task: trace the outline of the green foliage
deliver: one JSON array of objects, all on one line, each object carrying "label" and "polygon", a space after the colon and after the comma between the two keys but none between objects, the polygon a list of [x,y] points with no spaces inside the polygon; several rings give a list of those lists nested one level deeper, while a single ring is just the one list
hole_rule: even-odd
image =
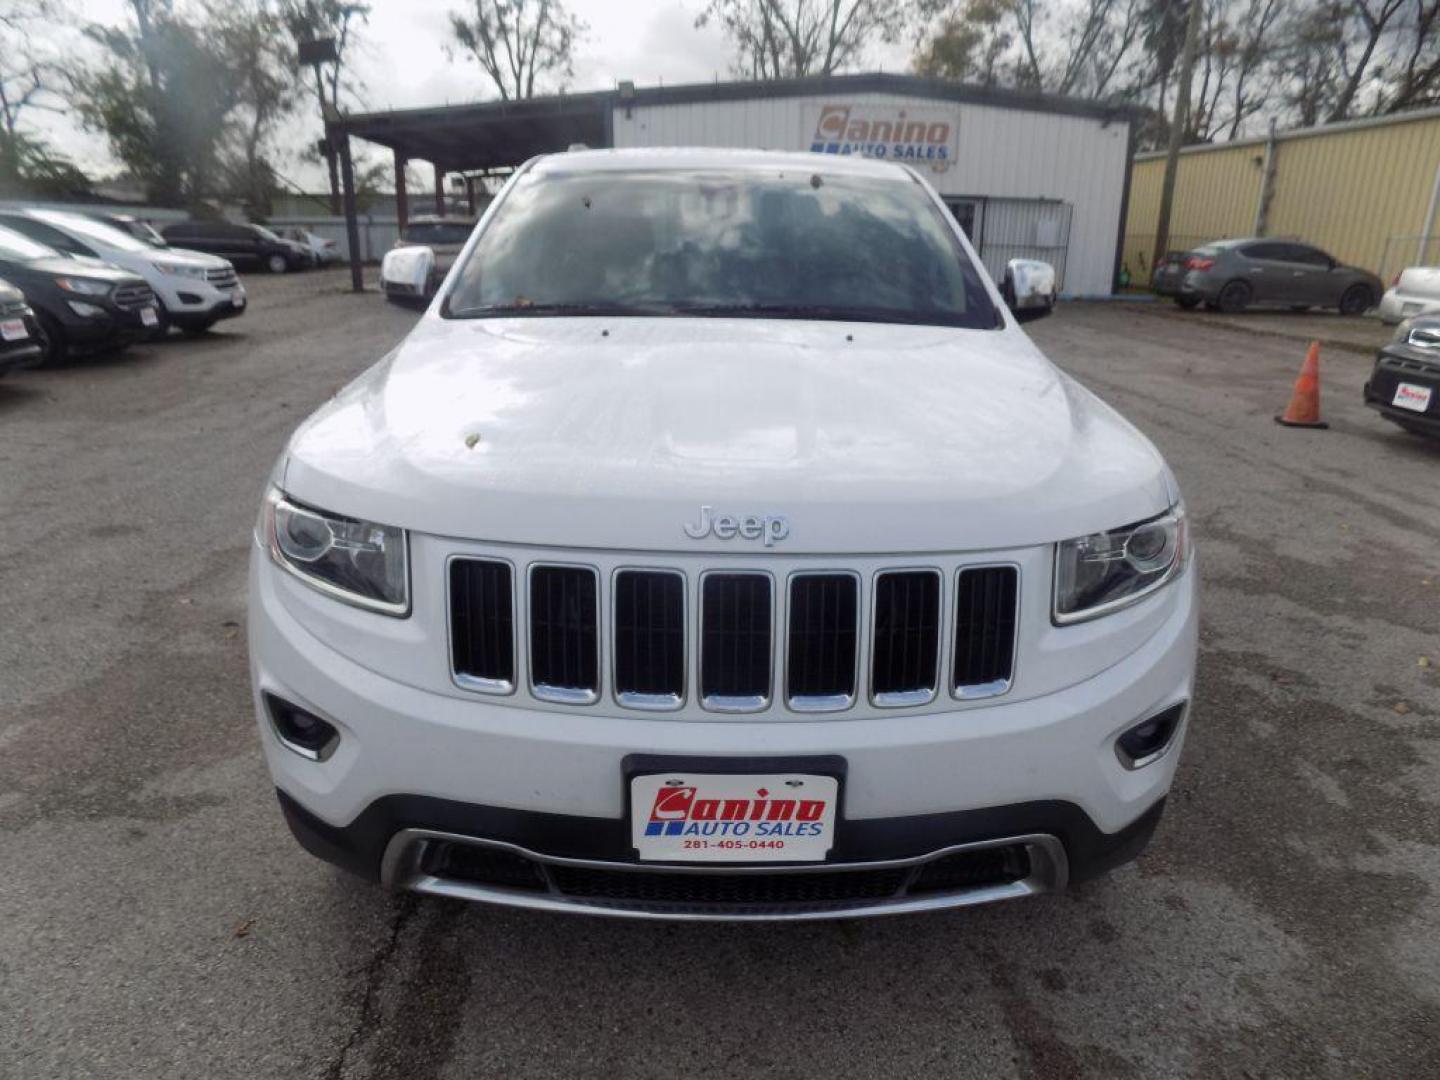
[{"label": "green foliage", "polygon": [[89,26],[85,32],[99,47],[101,60],[73,77],[73,103],[85,127],[105,134],[115,157],[145,186],[148,198],[158,204],[195,206],[218,197],[239,198],[255,214],[265,213],[276,187],[273,163],[267,157],[268,144],[280,119],[294,106],[294,57],[285,43],[279,14],[264,0],[213,3],[181,13],[170,0],[130,0],[130,18],[125,26]]},{"label": "green foliage", "polygon": [[64,156],[53,151],[45,141],[23,133],[0,130],[0,197],[37,196],[55,198],[82,196],[90,192],[92,183],[85,174]]}]

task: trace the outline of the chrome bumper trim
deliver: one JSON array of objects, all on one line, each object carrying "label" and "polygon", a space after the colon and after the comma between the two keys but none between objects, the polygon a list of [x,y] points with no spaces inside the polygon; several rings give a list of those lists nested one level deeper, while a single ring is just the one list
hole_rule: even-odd
[{"label": "chrome bumper trim", "polygon": [[[386,887],[523,909],[654,920],[724,922],[809,921],[914,913],[970,906],[1064,890],[1068,880],[1068,861],[1062,843],[1050,834],[1027,834],[956,845],[911,858],[853,863],[785,864],[752,864],[748,865],[633,863],[567,858],[541,854],[510,843],[424,829],[408,829],[398,832],[388,844],[382,861],[381,880]],[[1015,882],[881,900],[866,900],[798,910],[766,909],[761,903],[734,910],[656,910],[642,906],[626,907],[622,901],[588,900],[566,896],[553,888],[548,892],[519,890],[441,878],[420,870],[427,845],[438,841],[498,849],[540,864],[607,871],[686,874],[817,873],[856,872],[915,867],[956,853],[1023,844],[1029,851],[1031,875]]]}]

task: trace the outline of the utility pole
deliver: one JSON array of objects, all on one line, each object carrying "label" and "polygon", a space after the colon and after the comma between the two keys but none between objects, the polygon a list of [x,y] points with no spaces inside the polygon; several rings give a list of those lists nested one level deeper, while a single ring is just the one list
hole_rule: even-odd
[{"label": "utility pole", "polygon": [[318,146],[327,163],[330,187],[332,215],[338,216],[342,213],[340,186],[337,164],[337,149],[329,140],[329,118],[335,106],[327,100],[322,68],[325,63],[338,63],[338,52],[335,38],[323,38],[299,43],[297,60],[300,65],[313,67],[317,97],[320,105],[322,121],[326,126],[326,137]]},{"label": "utility pole", "polygon": [[1189,0],[1188,17],[1181,64],[1180,82],[1170,130],[1152,263],[1152,268],[1160,264],[1168,248],[1171,218],[1179,155],[1189,118],[1195,58],[1201,18],[1203,0]]}]

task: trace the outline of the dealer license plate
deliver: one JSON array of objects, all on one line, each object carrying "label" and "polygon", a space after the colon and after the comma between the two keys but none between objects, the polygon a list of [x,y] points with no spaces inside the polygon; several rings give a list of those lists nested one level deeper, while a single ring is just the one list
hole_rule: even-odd
[{"label": "dealer license plate", "polygon": [[704,774],[676,772],[635,776],[631,781],[632,840],[641,860],[696,862],[792,862],[823,861],[833,844],[840,784],[835,777],[803,774]]},{"label": "dealer license plate", "polygon": [[237,290],[232,302],[235,308],[242,309],[246,306],[246,297],[243,292]]},{"label": "dealer license plate", "polygon": [[1427,411],[1430,404],[1432,392],[1432,388],[1402,382],[1397,387],[1392,403],[1394,407],[1401,408],[1422,413]]},{"label": "dealer license plate", "polygon": [[155,308],[151,307],[140,308],[140,316],[142,324],[147,327],[154,327],[158,325],[158,316]]},{"label": "dealer license plate", "polygon": [[23,320],[18,319],[0,321],[0,339],[9,342],[24,340],[30,336]]}]

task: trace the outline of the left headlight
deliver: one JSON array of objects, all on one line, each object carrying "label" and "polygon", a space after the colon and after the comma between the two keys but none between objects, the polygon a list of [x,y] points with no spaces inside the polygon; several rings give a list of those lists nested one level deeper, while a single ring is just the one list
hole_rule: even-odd
[{"label": "left headlight", "polygon": [[67,277],[56,277],[55,284],[63,290],[81,295],[96,296],[107,296],[111,290],[111,284],[108,282],[85,278]]},{"label": "left headlight", "polygon": [[403,529],[336,515],[293,503],[274,487],[267,493],[262,520],[263,539],[274,562],[320,591],[342,601],[391,616],[406,617],[409,613],[407,536]]},{"label": "left headlight", "polygon": [[1188,557],[1189,537],[1183,504],[1177,502],[1167,513],[1117,529],[1064,541],[1056,546],[1053,621],[1061,625],[1098,617],[1131,605],[1159,588],[1182,570]]}]

